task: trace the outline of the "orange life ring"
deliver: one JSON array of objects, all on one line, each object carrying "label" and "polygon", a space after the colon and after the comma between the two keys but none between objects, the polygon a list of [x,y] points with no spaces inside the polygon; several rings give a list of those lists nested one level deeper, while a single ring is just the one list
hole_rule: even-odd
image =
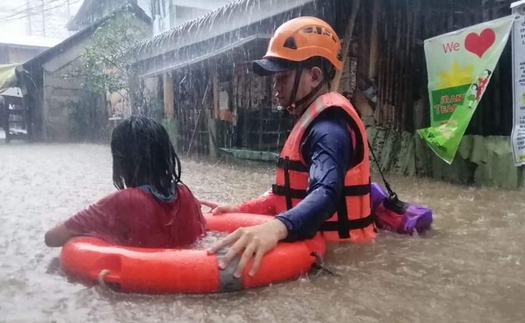
[{"label": "orange life ring", "polygon": [[[237,279],[232,275],[238,260],[223,270],[218,269],[218,258],[222,255],[208,255],[206,250],[190,249],[153,249],[126,247],[109,244],[99,239],[88,237],[75,238],[65,244],[60,255],[60,266],[68,275],[87,282],[97,282],[113,286],[119,291],[157,294],[166,293],[203,293],[226,292],[263,286],[287,280],[296,279],[309,270],[316,259],[311,253],[315,252],[321,256],[325,256],[325,241],[319,233],[314,239],[290,243],[280,242],[276,248],[264,256],[257,274],[253,278],[248,275],[253,259],[247,265],[241,278]],[[214,216],[207,214],[205,217],[210,231],[232,232],[238,228],[257,225],[273,219],[265,215],[234,213]]]}]

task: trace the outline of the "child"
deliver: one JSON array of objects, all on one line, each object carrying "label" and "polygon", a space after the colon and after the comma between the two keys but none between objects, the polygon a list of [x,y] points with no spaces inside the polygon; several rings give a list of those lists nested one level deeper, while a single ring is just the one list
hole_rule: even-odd
[{"label": "child", "polygon": [[143,116],[132,116],[118,125],[113,131],[111,141],[111,151],[113,159],[113,182],[118,191],[109,195],[45,233],[45,242],[48,247],[61,247],[71,238],[77,236],[89,236],[99,238],[107,242],[127,246],[150,248],[175,248],[189,246],[205,234],[206,226],[199,203],[190,190],[180,181],[181,169],[180,160],[176,154],[164,127],[153,119]]}]

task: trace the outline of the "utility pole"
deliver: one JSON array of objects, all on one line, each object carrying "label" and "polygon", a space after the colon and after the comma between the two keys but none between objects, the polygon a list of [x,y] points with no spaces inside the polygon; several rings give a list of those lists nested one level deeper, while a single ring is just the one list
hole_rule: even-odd
[{"label": "utility pole", "polygon": [[32,31],[31,18],[30,1],[31,0],[26,0],[26,10],[27,16],[26,14],[27,20],[27,34],[30,36],[32,36]]},{"label": "utility pole", "polygon": [[43,37],[46,37],[46,31],[45,14],[45,0],[41,0],[42,6],[42,21],[43,33]]}]

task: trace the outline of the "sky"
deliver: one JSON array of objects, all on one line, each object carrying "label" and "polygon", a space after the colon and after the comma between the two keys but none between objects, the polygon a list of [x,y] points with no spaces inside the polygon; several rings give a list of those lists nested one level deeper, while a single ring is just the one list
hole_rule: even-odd
[{"label": "sky", "polygon": [[[45,19],[45,37],[47,38],[63,40],[68,37],[71,33],[64,27],[70,17],[74,15],[82,4],[82,0],[20,0],[18,1],[0,1],[0,36],[11,38],[30,36],[39,37],[44,37],[43,18]],[[42,2],[44,2],[44,15],[42,15]]]},{"label": "sky", "polygon": [[[0,41],[6,43],[45,44],[52,46],[67,38],[73,34],[65,28],[67,21],[76,14],[84,0],[0,0]],[[138,0],[139,6],[149,13],[150,0]],[[192,0],[178,1],[177,4],[186,2],[188,6],[191,6]],[[217,6],[224,5],[227,1],[216,1]],[[44,10],[42,13],[42,4],[44,4]]]}]

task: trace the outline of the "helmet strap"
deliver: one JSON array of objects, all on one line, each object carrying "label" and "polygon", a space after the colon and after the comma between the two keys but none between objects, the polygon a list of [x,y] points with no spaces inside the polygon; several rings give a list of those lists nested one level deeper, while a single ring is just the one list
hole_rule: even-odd
[{"label": "helmet strap", "polygon": [[295,77],[294,82],[292,89],[288,107],[287,107],[286,111],[291,111],[295,109],[297,105],[295,101],[296,98],[299,85],[302,74],[303,69],[301,65],[299,65],[296,69]]},{"label": "helmet strap", "polygon": [[325,83],[329,83],[328,79],[326,78],[321,82],[306,95],[302,98],[296,101],[296,97],[300,81],[302,74],[303,67],[299,66],[296,70],[296,73],[294,83],[291,94],[290,99],[290,104],[286,110],[290,112],[294,110],[299,106],[311,100],[321,89]]}]

